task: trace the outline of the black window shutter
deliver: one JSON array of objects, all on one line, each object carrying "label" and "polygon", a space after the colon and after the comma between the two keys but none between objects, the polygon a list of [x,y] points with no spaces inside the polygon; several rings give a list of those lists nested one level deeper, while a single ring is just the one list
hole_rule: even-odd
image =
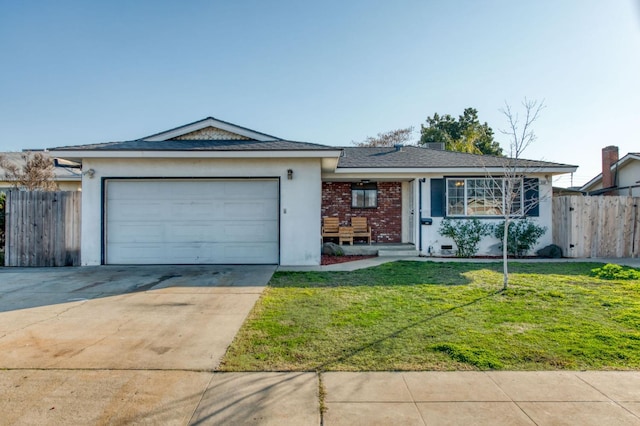
[{"label": "black window shutter", "polygon": [[446,203],[445,188],[445,179],[430,179],[431,209],[431,217],[442,217],[446,216],[445,203]]},{"label": "black window shutter", "polygon": [[537,217],[539,216],[539,182],[538,178],[524,178],[525,198],[524,196],[525,208],[526,216]]}]

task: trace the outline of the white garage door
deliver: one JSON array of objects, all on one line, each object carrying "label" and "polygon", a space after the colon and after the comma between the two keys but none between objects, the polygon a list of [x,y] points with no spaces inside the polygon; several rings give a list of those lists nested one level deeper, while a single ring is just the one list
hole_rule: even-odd
[{"label": "white garage door", "polygon": [[146,179],[142,180],[106,180],[106,224],[105,263],[110,264],[277,264],[279,259],[278,224],[278,180],[201,180]]}]

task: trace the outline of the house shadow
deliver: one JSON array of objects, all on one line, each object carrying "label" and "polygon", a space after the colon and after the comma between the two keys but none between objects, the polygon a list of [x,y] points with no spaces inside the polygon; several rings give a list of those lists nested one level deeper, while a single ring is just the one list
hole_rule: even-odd
[{"label": "house shadow", "polygon": [[180,293],[194,292],[198,293],[217,292],[223,293],[232,288],[234,292],[261,292],[268,282],[275,270],[275,266],[250,265],[149,265],[147,266],[93,266],[50,268],[0,268],[0,312],[4,312],[63,304],[75,303],[95,299],[120,296],[149,291]]},{"label": "house shadow", "polygon": [[[269,287],[294,287],[301,288],[314,287],[318,288],[328,287],[389,286],[432,285],[437,286],[460,286],[472,284],[473,280],[470,276],[475,272],[486,271],[501,275],[496,282],[501,284],[504,264],[498,259],[487,262],[467,261],[458,258],[449,260],[441,259],[434,261],[417,261],[405,260],[387,263],[369,268],[348,272],[277,272],[269,283]],[[509,261],[508,270],[510,275],[527,274],[581,276],[588,276],[590,269],[603,265],[595,262],[576,263],[572,262],[535,262]]]}]

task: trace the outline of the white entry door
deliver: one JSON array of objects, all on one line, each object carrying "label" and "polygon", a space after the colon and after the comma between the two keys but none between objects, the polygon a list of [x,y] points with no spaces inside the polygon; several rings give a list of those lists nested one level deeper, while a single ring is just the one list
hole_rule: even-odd
[{"label": "white entry door", "polygon": [[279,193],[277,180],[163,179],[135,179],[129,180],[107,179],[105,190],[105,263],[110,264],[277,264],[279,260]]}]

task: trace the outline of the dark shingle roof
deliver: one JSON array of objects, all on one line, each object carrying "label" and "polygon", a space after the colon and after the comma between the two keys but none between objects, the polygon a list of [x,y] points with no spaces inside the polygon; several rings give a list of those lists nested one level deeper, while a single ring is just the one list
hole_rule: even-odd
[{"label": "dark shingle roof", "polygon": [[[338,168],[451,168],[503,167],[507,158],[484,155],[479,155],[449,151],[431,149],[413,146],[404,146],[399,150],[394,147],[378,147],[374,148],[362,147],[344,147],[343,155],[339,161]],[[542,168],[555,167],[559,168],[570,167],[576,167],[570,165],[543,161],[527,160],[523,159],[518,162],[519,167],[536,168]]]},{"label": "dark shingle roof", "polygon": [[49,149],[56,151],[253,151],[326,150],[338,150],[339,148],[312,143],[288,141],[279,139],[271,141],[243,140],[182,140],[152,141],[140,140],[69,146],[58,147]]}]

